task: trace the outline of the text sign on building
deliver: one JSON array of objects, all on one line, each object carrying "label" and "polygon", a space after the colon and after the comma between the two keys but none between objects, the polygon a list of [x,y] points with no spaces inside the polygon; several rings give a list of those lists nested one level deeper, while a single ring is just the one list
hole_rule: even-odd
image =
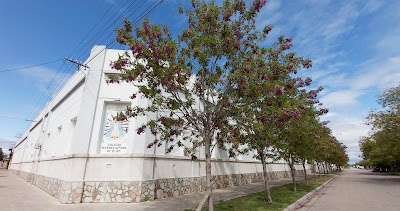
[{"label": "text sign on building", "polygon": [[127,149],[129,138],[128,134],[129,126],[129,121],[120,121],[116,119],[117,115],[121,112],[125,111],[128,105],[120,104],[107,104],[104,118],[101,144],[100,153],[105,154],[122,154],[129,153]]}]

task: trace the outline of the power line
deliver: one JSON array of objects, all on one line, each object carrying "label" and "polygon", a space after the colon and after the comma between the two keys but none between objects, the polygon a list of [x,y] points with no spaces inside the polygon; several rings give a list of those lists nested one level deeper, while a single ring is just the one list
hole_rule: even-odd
[{"label": "power line", "polygon": [[[60,79],[57,84],[53,91],[54,92],[49,93],[49,95],[41,106],[39,107],[38,108],[39,104],[45,95],[50,89],[52,86],[53,82],[55,82],[56,78],[62,71],[61,71],[65,64],[65,61],[64,61],[54,76],[51,81],[48,85],[46,89],[41,96],[35,105],[34,108],[29,115],[29,117],[34,116],[39,113],[46,103],[55,92],[68,74],[68,73],[72,68],[72,66],[66,70],[64,75],[59,77],[61,78]],[[79,50],[78,48],[80,45],[88,36],[101,21],[108,13],[119,0],[118,0],[114,2],[114,3],[103,15],[100,19],[95,25],[85,36],[78,44],[75,48],[77,50],[71,50],[73,51],[69,54],[70,58],[74,54]],[[38,110],[35,109],[37,108]]]},{"label": "power line", "polygon": [[[151,14],[155,9],[157,7],[165,0],[161,0],[161,1],[156,4],[155,3],[157,2],[155,2],[151,5],[143,12],[140,14],[135,23],[136,26],[142,18],[147,15]],[[107,48],[104,48],[97,54],[87,62],[83,65],[85,65],[91,61],[104,51]],[[56,86],[57,87],[53,90],[52,94],[58,90],[59,86],[65,77],[67,75],[65,74],[63,78],[59,82]],[[139,7],[128,16],[128,18],[132,16],[134,12],[136,12],[140,7]],[[111,45],[111,44],[115,42],[115,40],[114,40],[108,44],[107,47]],[[45,102],[49,100],[51,96],[50,94],[49,96]],[[38,114],[39,110],[40,112],[40,107],[37,112],[33,114]],[[51,84],[51,82],[48,87],[49,88]],[[41,106],[43,107],[45,103]],[[64,61],[63,65],[65,63]],[[70,67],[69,71],[71,69]],[[151,8],[150,10],[148,9]],[[107,37],[108,38],[110,35]],[[41,99],[43,96],[42,94],[42,96]]]},{"label": "power line", "polygon": [[[146,14],[143,14],[147,11],[142,12],[141,15],[136,21],[133,25],[137,26],[140,20],[141,20],[147,15],[151,14],[155,9],[157,7],[162,3],[163,3],[164,0],[161,0],[160,2],[155,5],[154,6],[155,3],[155,2],[150,6],[146,9],[148,10],[152,5],[154,5]],[[114,43],[115,43],[116,40],[115,39],[113,40],[105,46],[107,47],[103,49],[88,61],[85,63],[87,64],[94,59],[99,55],[108,47]],[[128,18],[132,16],[133,13],[131,13],[129,17],[128,15]],[[110,35],[107,37],[108,38]]]},{"label": "power line", "polygon": [[[34,107],[28,116],[28,118],[33,118],[33,116],[36,112],[35,111],[40,102],[44,96],[48,91],[53,83],[55,79],[61,71],[62,68],[65,64],[65,60],[61,65],[56,73],[50,82],[45,90],[42,94],[38,101],[36,102]],[[40,107],[39,108],[40,110]]]},{"label": "power line", "polygon": [[[153,5],[157,2],[155,2],[139,15],[140,16],[135,23],[136,26],[140,20],[145,16],[150,14],[154,11],[156,7],[157,7],[165,0],[162,0],[155,5]],[[56,86],[56,87],[53,91],[48,97],[47,99],[38,110],[36,113],[32,113],[35,115],[39,113],[41,109],[40,108],[44,106],[46,102],[50,99],[51,95],[58,90],[58,88],[63,81],[67,74],[72,68],[71,66],[66,72],[63,77]],[[40,101],[44,96],[44,95],[51,86],[59,72],[61,71],[62,66],[66,65],[64,60],[63,64],[53,79],[48,86],[46,90],[42,95],[39,101],[38,100],[38,104]],[[139,8],[136,8],[128,17],[128,18],[132,16],[144,3],[142,3]],[[88,61],[86,64],[88,63],[96,57],[102,52],[106,49],[104,49],[101,51]],[[107,47],[111,45],[115,42],[115,38],[113,41],[107,44]],[[111,27],[119,18],[121,15],[108,27],[107,28]],[[107,35],[106,39],[114,33],[113,31],[108,37]],[[132,6],[135,1],[127,8],[129,8]],[[31,112],[34,112],[37,106],[38,105],[36,105],[34,110]],[[148,8],[152,7],[150,10]],[[110,9],[106,12],[110,11]],[[123,13],[125,13],[125,9]],[[87,36],[88,35],[84,36],[87,37]],[[103,17],[105,16],[104,14]],[[98,40],[97,38],[96,41]],[[97,45],[96,48],[98,47]],[[72,52],[71,55],[73,54]]]},{"label": "power line", "polygon": [[85,36],[78,44],[75,48],[76,50],[70,54],[73,54],[80,50],[81,49],[83,48],[78,49],[78,48],[81,44],[89,35],[99,24],[108,13],[116,4],[119,0],[116,0],[111,6],[103,15],[99,20],[91,29]]},{"label": "power line", "polygon": [[0,118],[12,119],[24,121],[35,122],[37,122],[33,120],[20,118],[7,116],[1,116],[0,114]]},{"label": "power line", "polygon": [[[62,85],[70,78],[67,78],[68,74],[74,66],[72,64],[64,73],[64,75],[60,76],[61,78],[55,86],[53,90],[47,97],[42,104],[38,109],[33,115],[32,118],[38,115],[40,111],[44,108],[45,105],[50,99],[53,95],[55,93],[62,88]],[[50,83],[48,87],[49,88],[51,88],[52,83]]]},{"label": "power line", "polygon": [[35,67],[42,66],[53,63],[63,60],[64,59],[59,59],[55,60],[43,63],[33,65],[29,66],[28,66],[17,68],[2,70],[0,70],[0,72],[7,72],[19,70],[32,68]]},{"label": "power line", "polygon": [[[80,48],[76,54],[76,58],[77,56],[78,58],[83,55],[86,51],[82,51],[82,49],[89,45],[93,45],[93,43],[97,42],[103,34],[113,26],[116,22],[117,21],[122,18],[126,11],[128,11],[137,0],[135,0],[127,7],[126,7],[118,17],[114,18],[117,14],[118,16],[118,12],[114,13],[114,14],[104,25],[92,38],[92,39],[88,41],[85,45]],[[129,0],[128,0],[120,7],[123,8],[128,2],[129,4]],[[112,23],[108,25],[108,24],[112,19],[113,21]],[[113,32],[114,31],[110,32],[113,33]]]}]

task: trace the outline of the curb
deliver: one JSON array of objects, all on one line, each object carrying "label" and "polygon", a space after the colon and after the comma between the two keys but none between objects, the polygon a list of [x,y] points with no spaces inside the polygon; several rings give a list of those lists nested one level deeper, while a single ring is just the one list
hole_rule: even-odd
[{"label": "curb", "polygon": [[313,198],[315,194],[325,187],[325,186],[338,176],[339,175],[335,175],[335,176],[324,183],[312,191],[308,193],[299,199],[295,202],[288,206],[287,208],[283,209],[283,211],[290,211],[298,209],[302,207],[307,203],[309,202],[309,200]]}]

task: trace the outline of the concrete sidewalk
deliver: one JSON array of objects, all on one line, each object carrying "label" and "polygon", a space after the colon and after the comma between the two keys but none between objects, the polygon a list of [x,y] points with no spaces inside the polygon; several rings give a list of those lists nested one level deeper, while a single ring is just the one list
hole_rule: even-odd
[{"label": "concrete sidewalk", "polygon": [[[203,198],[206,193],[203,192],[167,198],[159,200],[137,203],[93,203],[71,204],[60,204],[57,199],[51,196],[35,186],[27,182],[15,175],[5,169],[1,168],[0,171],[0,210],[3,211],[29,211],[55,210],[68,211],[91,210],[102,211],[123,210],[138,211],[143,210],[172,211],[182,210],[195,208]],[[216,203],[263,191],[264,187],[264,183],[253,183],[241,186],[237,186],[221,189],[213,190],[213,200]],[[271,187],[280,186],[286,184],[291,183],[291,177],[282,179],[270,181]],[[303,177],[298,177],[297,180],[303,179]]]}]

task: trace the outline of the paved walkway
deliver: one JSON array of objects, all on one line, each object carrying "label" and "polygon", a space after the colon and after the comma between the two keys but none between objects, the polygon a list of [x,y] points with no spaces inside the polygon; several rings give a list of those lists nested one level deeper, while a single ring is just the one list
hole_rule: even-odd
[{"label": "paved walkway", "polygon": [[368,210],[375,211],[400,211],[400,176],[392,176],[380,173],[375,173],[368,170],[361,170],[353,168],[345,171],[328,184],[324,191],[319,192],[313,199],[302,208],[298,210],[305,211],[370,211]]},{"label": "paved walkway", "polygon": [[[45,210],[70,211],[89,210],[103,211],[124,210],[137,211],[144,210],[149,211],[153,210],[162,211],[174,211],[195,208],[206,194],[204,192],[185,195],[158,200],[140,203],[102,203],[64,204],[60,204],[57,199],[51,196],[45,192],[8,171],[4,169],[0,169],[0,211],[28,211]],[[254,183],[241,186],[236,186],[223,189],[218,189],[213,191],[213,198],[214,202],[224,201],[254,193],[263,191],[264,187],[263,183]],[[287,184],[291,182],[290,178],[270,181],[271,187]],[[303,179],[300,176],[298,180]]]}]

